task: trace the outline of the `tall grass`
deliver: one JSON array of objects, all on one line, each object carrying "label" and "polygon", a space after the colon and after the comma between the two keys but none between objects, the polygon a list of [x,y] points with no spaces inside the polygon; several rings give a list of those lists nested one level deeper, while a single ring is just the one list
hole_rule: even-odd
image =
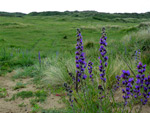
[{"label": "tall grass", "polygon": [[5,73],[9,71],[9,72],[19,67],[23,67],[30,66],[34,64],[35,60],[33,60],[34,56],[34,55],[29,52],[28,53],[24,50],[11,48],[7,48],[3,47],[2,49],[1,47],[0,56],[0,75],[4,75]]},{"label": "tall grass", "polygon": [[44,84],[48,85],[49,83],[52,86],[58,87],[56,86],[62,86],[65,81],[70,82],[71,79],[68,76],[68,72],[72,72],[75,73],[75,68],[74,59],[72,58],[68,59],[70,58],[63,58],[59,57],[58,59],[53,59],[55,58],[49,59],[49,58],[44,61],[46,64],[49,60],[50,62],[50,64],[46,66],[44,70],[42,70],[42,72],[45,76],[42,80]]},{"label": "tall grass", "polygon": [[135,51],[140,50],[142,55],[142,59],[143,63],[148,64],[150,64],[150,27],[146,28],[148,29],[141,30],[137,32],[133,33],[129,35],[127,35],[121,40],[126,40],[126,43],[129,48],[129,52],[130,51],[132,52],[132,56],[133,55]]}]

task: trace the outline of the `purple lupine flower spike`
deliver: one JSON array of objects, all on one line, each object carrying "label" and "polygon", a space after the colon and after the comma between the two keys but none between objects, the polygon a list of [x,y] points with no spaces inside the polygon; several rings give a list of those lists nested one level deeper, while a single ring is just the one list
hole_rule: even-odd
[{"label": "purple lupine flower spike", "polygon": [[82,81],[83,79],[84,81],[87,77],[88,76],[84,74],[84,70],[85,70],[87,63],[86,65],[85,58],[85,53],[83,51],[83,46],[82,37],[81,33],[79,29],[77,29],[77,39],[76,50],[78,51],[75,52],[76,56],[75,59],[76,59],[75,63],[76,61],[76,69],[77,67],[76,76],[76,90],[78,93],[78,83]]},{"label": "purple lupine flower spike", "polygon": [[93,63],[90,61],[89,60],[88,67],[88,71],[90,75],[91,80],[93,81],[93,80],[92,67]]},{"label": "purple lupine flower spike", "polygon": [[106,38],[105,28],[102,28],[102,37],[100,39],[100,50],[99,48],[100,54],[100,58],[99,56],[100,62],[99,71],[101,72],[100,77],[103,82],[106,82],[105,73],[105,67],[107,67],[108,63],[107,64],[108,56],[105,56],[107,52],[106,48],[105,48],[107,45],[106,41],[107,37]]},{"label": "purple lupine flower spike", "polygon": [[[128,71],[122,70],[122,73],[121,78],[123,79],[122,84],[127,88],[123,89],[122,88],[122,93],[124,93],[123,97],[124,101],[125,101],[124,106],[126,106],[128,102],[128,100],[130,97],[130,95],[133,95],[132,91],[132,89],[133,91],[132,86],[134,82],[134,78],[129,78],[130,74],[130,72],[131,71],[127,70]],[[116,78],[119,79],[119,78],[117,74]]]},{"label": "purple lupine flower spike", "polygon": [[[136,85],[134,90],[135,94],[135,96],[133,97],[138,98],[140,95],[141,99],[142,105],[145,105],[147,102],[150,94],[149,90],[150,86],[149,88],[150,82],[150,76],[146,77],[145,78],[145,74],[142,73],[144,73],[146,69],[146,65],[143,65],[140,61],[138,65],[137,64],[138,73],[139,73],[136,77],[137,79],[136,84],[138,85]],[[144,90],[143,94],[142,92],[141,94],[141,90]]]},{"label": "purple lupine flower spike", "polygon": [[40,52],[39,50],[38,56],[40,67],[41,65],[41,59]]}]

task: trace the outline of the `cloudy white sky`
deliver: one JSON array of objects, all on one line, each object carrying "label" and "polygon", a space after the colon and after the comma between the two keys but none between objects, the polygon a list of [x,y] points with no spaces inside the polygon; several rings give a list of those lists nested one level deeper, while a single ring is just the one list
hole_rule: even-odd
[{"label": "cloudy white sky", "polygon": [[150,11],[150,0],[0,0],[0,11],[15,12],[20,12],[27,13],[35,11],[37,12],[46,11],[64,11],[69,10],[67,11],[72,11],[79,10],[77,11],[90,10],[94,10],[100,12],[108,12],[112,13],[119,12],[135,12],[139,13],[148,12]]}]

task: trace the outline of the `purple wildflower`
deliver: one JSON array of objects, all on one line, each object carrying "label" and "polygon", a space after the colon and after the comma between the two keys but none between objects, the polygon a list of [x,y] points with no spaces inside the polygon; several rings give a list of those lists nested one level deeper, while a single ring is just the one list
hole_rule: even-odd
[{"label": "purple wildflower", "polygon": [[83,46],[82,37],[81,33],[79,29],[77,29],[77,39],[76,50],[78,51],[75,52],[76,56],[75,59],[76,59],[75,63],[76,61],[76,66],[77,70],[76,75],[76,91],[78,91],[78,82],[82,81],[83,78],[85,81],[86,77],[86,74],[85,76],[84,71],[86,67],[85,57],[85,53],[83,53]]},{"label": "purple wildflower", "polygon": [[87,75],[85,73],[83,76],[84,81],[87,77]]},{"label": "purple wildflower", "polygon": [[130,72],[131,71],[127,70],[128,71],[122,70],[122,73],[121,78],[123,79],[122,83],[126,88],[127,89],[122,89],[122,92],[125,94],[123,96],[125,103],[124,105],[126,106],[127,105],[127,101],[130,97],[130,95],[133,96],[133,92],[131,91],[133,91],[132,87],[134,86],[132,86],[134,83],[134,78],[129,78],[130,74]]},{"label": "purple wildflower", "polygon": [[93,80],[92,67],[93,63],[90,61],[89,60],[88,67],[88,71],[90,75],[91,80],[93,81]]},{"label": "purple wildflower", "polygon": [[[145,77],[145,74],[142,73],[144,73],[146,69],[146,65],[143,65],[140,61],[139,64],[137,66],[138,71],[138,75],[136,75],[137,80],[136,83],[138,85],[135,86],[134,93],[135,96],[133,97],[138,98],[140,95],[141,99],[142,105],[145,105],[146,104],[149,97],[150,92],[149,94],[150,77],[148,76],[149,77]],[[145,91],[142,93],[141,95],[141,91]]]},{"label": "purple wildflower", "polygon": [[40,52],[39,50],[38,57],[40,66],[41,68],[41,59]]},{"label": "purple wildflower", "polygon": [[102,28],[102,37],[100,39],[100,49],[99,49],[101,57],[99,57],[100,61],[99,71],[101,72],[100,77],[103,82],[106,82],[105,73],[105,69],[103,68],[107,67],[108,63],[107,64],[108,56],[105,56],[107,52],[106,48],[105,48],[107,45],[106,41],[107,37],[106,38],[105,28]]}]

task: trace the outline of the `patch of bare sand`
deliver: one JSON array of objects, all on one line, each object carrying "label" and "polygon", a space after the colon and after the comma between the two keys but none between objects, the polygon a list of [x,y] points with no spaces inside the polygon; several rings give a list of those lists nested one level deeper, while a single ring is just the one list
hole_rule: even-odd
[{"label": "patch of bare sand", "polygon": [[[29,113],[30,110],[31,112],[31,108],[29,103],[29,99],[25,99],[23,100],[20,98],[16,99],[12,101],[5,101],[8,100],[15,94],[21,91],[33,91],[36,89],[32,87],[34,86],[29,85],[25,88],[16,90],[13,90],[13,88],[16,84],[16,83],[20,81],[21,80],[14,81],[13,82],[11,78],[15,73],[15,71],[12,72],[7,74],[6,76],[0,77],[0,85],[2,88],[6,88],[7,92],[7,96],[4,98],[0,98],[0,113]],[[24,103],[25,105],[25,107],[20,107],[17,105]],[[26,83],[31,80],[29,79],[25,79],[25,82],[23,83]]]},{"label": "patch of bare sand", "polygon": [[[26,99],[22,100],[21,98],[17,98],[19,99],[15,99],[14,101],[5,101],[5,99],[0,99],[0,113],[29,113],[31,111],[31,107],[29,103],[29,99]],[[19,107],[19,104],[22,104],[23,102],[25,106],[23,107]]]},{"label": "patch of bare sand", "polygon": [[[115,101],[118,102],[124,102],[124,100],[122,96],[123,96],[122,89],[123,88],[120,88],[115,92],[114,97]],[[150,113],[150,106],[147,104],[143,106],[142,109],[141,113]],[[133,108],[132,113],[136,113],[135,110],[138,111],[140,106],[141,105],[135,105]],[[128,107],[127,109],[130,111]]]},{"label": "patch of bare sand", "polygon": [[[9,99],[15,94],[22,91],[33,91],[33,92],[37,90],[35,85],[33,84],[31,84],[32,79],[30,78],[18,80],[13,81],[11,78],[15,73],[15,71],[14,71],[10,73],[9,73],[5,76],[4,77],[0,77],[0,87],[5,88],[6,88],[8,94],[7,95],[5,98],[0,98],[0,113],[30,113],[32,109],[32,106],[30,104],[30,99],[32,98],[27,98],[23,99],[19,98],[11,101],[5,101]],[[64,106],[64,104],[59,102],[60,98],[60,97],[52,95],[49,95],[47,98],[46,102],[42,103],[44,104],[38,103],[41,107],[45,109],[56,108],[63,108]],[[22,88],[17,90],[13,90],[13,88],[16,84],[17,82],[21,82],[27,84],[25,88]],[[23,107],[19,107],[19,105],[20,105],[23,104]]]},{"label": "patch of bare sand", "polygon": [[49,97],[47,97],[46,101],[43,103],[38,104],[44,109],[49,109],[52,108],[50,109],[56,108],[60,109],[58,108],[64,108],[65,106],[65,104],[60,101],[61,97],[57,96],[51,94]]}]

